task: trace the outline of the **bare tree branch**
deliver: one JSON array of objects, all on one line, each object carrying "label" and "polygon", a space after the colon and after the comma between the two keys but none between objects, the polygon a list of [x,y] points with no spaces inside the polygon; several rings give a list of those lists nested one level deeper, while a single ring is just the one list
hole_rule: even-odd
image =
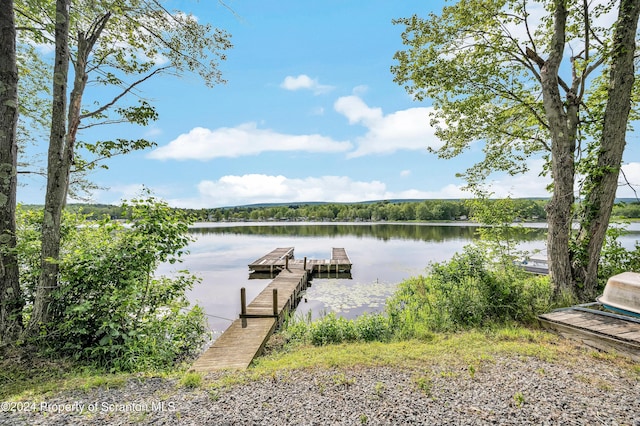
[{"label": "bare tree branch", "polygon": [[114,104],[137,86],[150,78],[155,75],[171,67],[167,66],[156,69],[146,76],[136,81],[130,85],[118,95],[109,102],[96,110],[81,115],[80,118],[81,119],[92,117],[101,113],[112,107]]},{"label": "bare tree branch", "polygon": [[635,199],[640,202],[640,200],[638,196],[638,194],[633,185],[628,179],[623,169],[621,168],[619,169],[620,173],[624,179],[625,183],[621,185],[618,185],[619,187],[623,186],[627,186],[633,191]]}]

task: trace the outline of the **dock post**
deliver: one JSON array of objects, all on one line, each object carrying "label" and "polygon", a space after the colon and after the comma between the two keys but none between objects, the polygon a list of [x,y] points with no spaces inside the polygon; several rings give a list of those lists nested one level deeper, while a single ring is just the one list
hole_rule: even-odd
[{"label": "dock post", "polygon": [[273,291],[273,312],[274,316],[278,317],[278,292],[277,288],[274,288]]},{"label": "dock post", "polygon": [[285,257],[285,269],[288,270],[289,270],[289,257],[287,257],[289,256]]},{"label": "dock post", "polygon": [[305,255],[303,264],[303,268],[306,272],[307,266],[307,258]]},{"label": "dock post", "polygon": [[241,312],[242,324],[242,328],[246,328],[247,324],[246,319],[246,290],[243,286],[241,289]]}]

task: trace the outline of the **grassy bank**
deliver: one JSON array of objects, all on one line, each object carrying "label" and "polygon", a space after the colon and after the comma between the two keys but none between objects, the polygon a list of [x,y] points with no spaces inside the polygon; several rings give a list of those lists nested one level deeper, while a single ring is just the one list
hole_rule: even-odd
[{"label": "grassy bank", "polygon": [[569,367],[582,362],[598,362],[613,363],[627,370],[640,381],[640,366],[622,357],[579,348],[573,343],[557,336],[534,328],[515,326],[505,326],[484,330],[475,330],[453,333],[436,333],[428,340],[408,340],[404,341],[347,343],[319,346],[304,344],[283,344],[277,335],[270,343],[268,354],[257,359],[248,370],[216,375],[212,378],[194,378],[192,373],[185,373],[190,365],[186,364],[171,372],[150,371],[132,374],[110,374],[98,370],[79,367],[64,361],[22,360],[9,357],[0,361],[0,401],[37,401],[46,399],[61,391],[84,390],[98,387],[111,388],[121,387],[129,380],[143,380],[149,377],[162,377],[173,380],[173,386],[193,386],[219,388],[275,375],[284,371],[299,369],[340,369],[374,367],[384,367],[428,369],[437,367],[449,371],[453,374],[474,374],[496,358],[507,357],[531,357]]},{"label": "grassy bank", "polygon": [[580,349],[573,343],[537,329],[537,315],[556,306],[548,278],[532,276],[510,264],[497,268],[492,266],[484,253],[476,248],[468,248],[444,264],[431,264],[428,275],[410,278],[400,284],[395,295],[388,300],[385,314],[365,315],[350,321],[332,314],[313,322],[303,319],[288,319],[282,331],[271,338],[266,355],[260,357],[247,372],[229,372],[206,378],[194,373],[186,373],[190,364],[172,365],[156,371],[142,359],[130,369],[133,373],[110,374],[105,366],[93,362],[91,367],[60,359],[54,361],[40,359],[25,349],[0,356],[0,401],[41,400],[59,391],[82,389],[122,387],[129,380],[150,377],[164,377],[172,380],[166,386],[203,387],[219,387],[269,376],[285,370],[324,368],[330,369],[373,367],[416,368],[438,368],[472,375],[488,363],[503,357],[527,357],[568,366],[592,362],[596,358],[602,362],[621,364],[640,380],[640,366],[617,356]]}]

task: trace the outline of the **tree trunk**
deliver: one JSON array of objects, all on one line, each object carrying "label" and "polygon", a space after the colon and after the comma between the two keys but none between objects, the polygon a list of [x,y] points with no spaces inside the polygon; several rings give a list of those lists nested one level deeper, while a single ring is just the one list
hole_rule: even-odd
[{"label": "tree trunk", "polygon": [[55,58],[53,84],[53,102],[51,128],[48,155],[48,162],[47,185],[42,233],[41,265],[42,269],[29,328],[32,334],[37,333],[40,326],[49,322],[51,313],[51,293],[58,285],[58,263],[60,248],[60,229],[62,209],[66,195],[68,182],[68,173],[65,173],[65,150],[67,97],[67,84],[69,64],[69,14],[70,0],[56,0],[55,47]]},{"label": "tree trunk", "polygon": [[575,276],[583,284],[579,290],[579,297],[584,300],[591,300],[596,296],[598,264],[617,190],[620,167],[625,146],[628,120],[631,104],[631,94],[635,76],[634,61],[636,32],[640,10],[640,0],[621,0],[613,39],[607,103],[604,115],[603,128],[598,154],[596,170],[591,170],[585,181],[586,194],[582,211],[581,226],[577,239],[578,246],[585,249],[586,259],[577,259]]},{"label": "tree trunk", "polygon": [[[74,157],[76,138],[81,119],[82,99],[88,77],[86,68],[89,55],[112,14],[107,13],[95,20],[88,35],[80,31],[77,36],[77,56],[74,62],[74,82],[69,101],[67,120],[65,122],[66,102],[66,85],[68,69],[68,55],[65,69],[64,104],[58,111],[56,107],[56,94],[54,85],[54,110],[52,114],[52,129],[49,150],[47,183],[42,234],[42,270],[38,295],[43,295],[34,302],[34,314],[30,325],[45,324],[50,320],[51,291],[58,287],[58,265],[61,241],[60,231],[62,214],[67,199],[70,172]],[[60,44],[64,43],[68,52],[69,27],[67,23],[66,34]],[[56,28],[56,46],[58,46],[58,33]],[[58,0],[58,4],[70,1],[68,0]],[[36,307],[38,307],[38,316],[36,316]]]},{"label": "tree trunk", "polygon": [[16,35],[13,0],[1,0],[0,5],[0,343],[10,343],[19,337],[22,331],[22,311],[24,303],[19,281],[19,271],[16,252],[16,222],[17,158],[17,146],[16,133],[18,114],[18,74],[16,58]]},{"label": "tree trunk", "polygon": [[572,208],[574,199],[574,176],[575,172],[574,155],[576,144],[578,104],[578,99],[569,92],[565,103],[560,95],[558,73],[564,52],[566,19],[568,14],[564,0],[556,0],[556,9],[554,15],[554,28],[550,55],[541,68],[541,81],[543,96],[543,103],[551,136],[553,195],[547,206],[548,234],[547,245],[550,277],[555,287],[556,296],[564,292],[573,292],[572,272],[570,255],[568,250],[571,231]]}]

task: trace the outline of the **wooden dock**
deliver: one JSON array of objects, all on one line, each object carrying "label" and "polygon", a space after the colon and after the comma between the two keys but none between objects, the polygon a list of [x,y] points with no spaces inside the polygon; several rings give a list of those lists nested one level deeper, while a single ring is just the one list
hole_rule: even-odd
[{"label": "wooden dock", "polygon": [[596,304],[587,304],[556,310],[538,317],[543,327],[558,333],[564,337],[576,340],[587,346],[607,352],[615,352],[631,358],[636,362],[640,362],[640,320],[632,317],[607,312],[591,308]]},{"label": "wooden dock", "polygon": [[349,272],[352,266],[344,248],[336,248],[332,249],[332,258],[328,260],[293,260],[293,247],[276,249],[250,264],[249,268],[255,272],[251,274],[266,272],[277,275],[256,298],[247,305],[244,288],[241,290],[240,299],[241,311],[240,316],[193,364],[190,371],[207,372],[224,369],[246,369],[256,356],[260,354],[270,336],[281,323],[287,314],[295,309],[304,291],[310,284],[314,271],[333,271],[343,275],[347,269]]},{"label": "wooden dock", "polygon": [[[336,272],[347,273],[351,271],[352,264],[344,248],[332,248],[331,259],[308,259],[305,257],[302,259],[294,259],[294,247],[287,247],[276,249],[249,264],[249,270],[258,274],[263,273],[276,274],[290,265],[294,265],[310,271],[311,273],[330,272]],[[258,275],[262,278],[265,277]]]},{"label": "wooden dock", "polygon": [[296,265],[300,265],[315,274],[323,273],[324,272],[329,273],[334,272],[339,274],[342,273],[348,274],[351,270],[352,264],[344,248],[332,248],[331,259],[294,259],[289,261]]},{"label": "wooden dock", "polygon": [[293,258],[294,254],[294,247],[287,247],[285,248],[277,248],[274,250],[249,264],[249,268],[251,271],[276,273],[285,268],[288,260]]}]

